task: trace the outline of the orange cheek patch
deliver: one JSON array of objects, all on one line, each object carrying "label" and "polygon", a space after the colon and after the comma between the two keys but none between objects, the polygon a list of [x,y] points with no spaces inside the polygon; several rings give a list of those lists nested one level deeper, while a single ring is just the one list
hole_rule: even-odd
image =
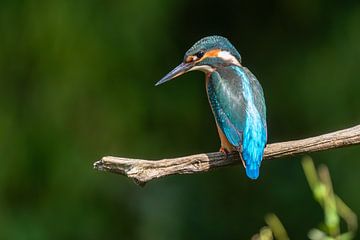
[{"label": "orange cheek patch", "polygon": [[216,49],[206,52],[204,56],[203,57],[203,58],[212,57],[217,57],[219,53],[221,50],[219,49]]},{"label": "orange cheek patch", "polygon": [[215,49],[210,51],[209,51],[204,54],[204,56],[199,59],[194,55],[193,56],[189,56],[185,59],[185,63],[186,61],[187,63],[195,61],[198,62],[209,57],[213,58],[214,57],[218,57],[218,56],[221,51],[220,49]]}]

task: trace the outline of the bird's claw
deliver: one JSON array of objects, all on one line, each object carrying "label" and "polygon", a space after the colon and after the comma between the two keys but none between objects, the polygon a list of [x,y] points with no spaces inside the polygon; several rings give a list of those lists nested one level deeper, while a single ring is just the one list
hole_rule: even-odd
[{"label": "bird's claw", "polygon": [[219,150],[219,152],[223,153],[225,156],[227,160],[229,153],[229,151],[228,150],[223,147],[222,146]]}]

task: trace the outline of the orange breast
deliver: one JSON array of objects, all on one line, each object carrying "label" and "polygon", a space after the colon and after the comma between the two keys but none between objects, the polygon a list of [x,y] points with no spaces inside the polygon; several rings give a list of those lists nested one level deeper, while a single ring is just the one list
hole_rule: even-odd
[{"label": "orange breast", "polygon": [[222,130],[221,130],[217,124],[216,123],[218,132],[221,142],[221,147],[225,148],[227,151],[231,152],[236,150],[227,139],[225,135]]}]

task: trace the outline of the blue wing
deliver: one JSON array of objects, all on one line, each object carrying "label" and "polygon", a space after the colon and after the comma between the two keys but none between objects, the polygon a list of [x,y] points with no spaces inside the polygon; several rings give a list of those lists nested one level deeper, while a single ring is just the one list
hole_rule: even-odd
[{"label": "blue wing", "polygon": [[266,118],[266,110],[263,92],[260,84],[254,75],[246,68],[235,66],[227,66],[229,67],[220,68],[216,71],[212,73],[208,82],[207,89],[210,103],[218,125],[221,129],[230,143],[239,151],[241,151],[241,155],[245,163],[247,176],[253,179],[258,178],[260,165],[262,160],[263,154],[267,139]]}]

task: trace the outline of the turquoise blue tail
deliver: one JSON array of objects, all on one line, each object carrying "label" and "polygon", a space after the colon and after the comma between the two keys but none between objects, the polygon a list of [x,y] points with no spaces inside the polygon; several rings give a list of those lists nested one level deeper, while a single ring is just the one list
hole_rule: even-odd
[{"label": "turquoise blue tail", "polygon": [[254,146],[253,142],[255,141],[251,140],[250,146],[244,146],[244,149],[242,153],[242,157],[245,163],[246,169],[246,174],[249,178],[254,180],[258,178],[259,176],[259,171],[262,159],[263,153],[263,149],[265,148],[258,146]]},{"label": "turquoise blue tail", "polygon": [[257,179],[259,176],[259,171],[263,155],[264,144],[262,142],[258,142],[257,143],[255,139],[250,139],[250,140],[249,144],[245,144],[246,143],[248,142],[244,141],[244,146],[243,148],[242,157],[245,163],[246,169],[246,175],[251,179]]},{"label": "turquoise blue tail", "polygon": [[254,165],[252,166],[247,166],[246,169],[246,175],[251,179],[256,180],[259,176],[259,166]]},{"label": "turquoise blue tail", "polygon": [[251,179],[257,179],[259,176],[259,171],[261,164],[263,156],[264,149],[266,144],[266,127],[260,126],[259,122],[254,121],[256,124],[249,127],[249,124],[245,129],[244,135],[243,146],[242,157],[245,163],[247,176]]}]

